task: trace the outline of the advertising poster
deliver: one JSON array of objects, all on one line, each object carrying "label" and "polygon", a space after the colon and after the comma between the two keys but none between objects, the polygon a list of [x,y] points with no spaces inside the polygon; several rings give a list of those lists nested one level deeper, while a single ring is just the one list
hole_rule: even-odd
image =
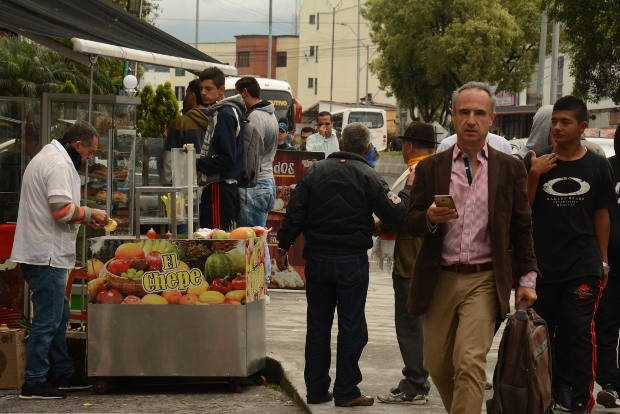
[{"label": "advertising poster", "polygon": [[264,277],[265,240],[265,236],[244,240],[177,240],[100,237],[90,239],[91,257],[87,264],[94,278],[88,282],[89,302],[100,304],[147,305],[240,305],[261,299],[265,296]]},{"label": "advertising poster", "polygon": [[[276,199],[274,208],[268,217],[267,227],[272,229],[268,236],[268,242],[272,259],[277,251],[277,233],[280,228],[289,203],[291,194],[297,184],[313,164],[324,159],[324,153],[320,152],[286,151],[278,150],[273,163],[276,186]],[[272,275],[269,288],[278,289],[304,289],[305,285],[304,278],[303,239],[301,235],[290,248],[288,257],[289,261],[289,269],[280,272],[274,262],[272,268]]]}]

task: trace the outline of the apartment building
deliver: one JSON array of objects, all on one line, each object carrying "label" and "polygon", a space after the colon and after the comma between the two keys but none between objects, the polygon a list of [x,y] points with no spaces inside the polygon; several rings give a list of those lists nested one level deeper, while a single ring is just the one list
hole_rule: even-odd
[{"label": "apartment building", "polygon": [[[368,63],[377,54],[377,49],[370,39],[369,26],[363,17],[358,14],[358,0],[338,0],[335,10],[329,0],[304,0],[300,10],[299,25],[299,51],[298,55],[299,75],[299,83],[298,98],[305,109],[321,101],[334,101],[354,103],[365,99],[368,94],[372,102],[395,105],[396,101],[393,97],[387,97],[384,91],[380,90],[378,80],[368,68]],[[359,21],[359,46],[358,43],[358,17]],[[364,1],[360,0],[362,6]]]}]

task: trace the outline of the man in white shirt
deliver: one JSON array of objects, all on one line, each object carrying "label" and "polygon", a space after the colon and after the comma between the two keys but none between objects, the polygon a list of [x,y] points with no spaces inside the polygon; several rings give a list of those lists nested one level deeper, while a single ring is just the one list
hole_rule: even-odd
[{"label": "man in white shirt", "polygon": [[[509,141],[503,137],[492,133],[488,133],[486,139],[487,143],[492,147],[497,150],[512,156],[512,147]],[[438,147],[437,152],[441,152],[450,148],[456,143],[458,135],[454,134],[442,140]]]},{"label": "man in white shirt", "polygon": [[[27,345],[27,356],[25,378],[20,395],[22,399],[56,399],[65,397],[64,391],[89,388],[74,375],[72,360],[68,353],[65,335],[69,312],[68,303],[65,294],[67,271],[75,266],[76,250],[76,238],[80,223],[85,223],[97,228],[106,225],[108,218],[106,212],[81,206],[79,168],[97,151],[98,141],[97,133],[91,125],[85,122],[78,122],[71,126],[60,140],[54,140],[43,148],[29,163],[23,176],[16,230],[11,260],[20,264],[25,279],[29,285],[35,313]],[[56,386],[51,385],[47,380],[49,371]]]},{"label": "man in white shirt", "polygon": [[318,132],[308,137],[306,144],[306,150],[312,152],[321,152],[325,153],[325,159],[331,154],[340,150],[338,139],[332,127],[332,118],[331,113],[324,111],[318,114],[317,119],[317,126]]}]

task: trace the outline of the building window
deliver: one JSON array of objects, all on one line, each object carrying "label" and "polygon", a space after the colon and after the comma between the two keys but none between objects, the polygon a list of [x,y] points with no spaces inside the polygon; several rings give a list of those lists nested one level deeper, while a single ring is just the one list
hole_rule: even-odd
[{"label": "building window", "polygon": [[563,85],[564,63],[564,56],[560,56],[558,57],[557,68],[557,81],[556,100],[561,98],[563,95]]},{"label": "building window", "polygon": [[308,78],[308,88],[311,89],[314,87],[314,78]]},{"label": "building window", "polygon": [[315,46],[315,55],[314,53],[315,58],[315,62],[319,63],[318,62],[319,46],[317,46],[319,45]]},{"label": "building window", "polygon": [[318,78],[314,78],[314,92],[316,96],[318,93]]},{"label": "building window", "polygon": [[312,14],[313,15],[309,15],[309,24],[313,25],[316,24],[316,15]]},{"label": "building window", "polygon": [[287,52],[277,52],[276,59],[276,67],[287,67]]},{"label": "building window", "polygon": [[310,46],[309,49],[309,56],[311,57],[315,56],[315,48],[314,46]]},{"label": "building window", "polygon": [[175,68],[175,76],[182,77],[180,76],[185,76],[185,70],[180,68]]},{"label": "building window", "polygon": [[183,86],[176,86],[175,89],[175,94],[178,101],[183,101],[185,94],[185,87]]},{"label": "building window", "polygon": [[250,65],[250,52],[238,52],[237,57],[237,67],[249,67]]}]

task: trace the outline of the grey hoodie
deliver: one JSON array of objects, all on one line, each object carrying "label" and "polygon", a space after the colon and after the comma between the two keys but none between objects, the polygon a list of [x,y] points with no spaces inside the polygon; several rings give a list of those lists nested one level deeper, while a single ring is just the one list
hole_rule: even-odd
[{"label": "grey hoodie", "polygon": [[261,101],[249,110],[248,120],[258,131],[262,139],[262,145],[260,158],[261,160],[261,168],[256,179],[260,180],[273,178],[273,162],[277,147],[278,123],[275,113],[275,109],[273,104],[267,101]]},{"label": "grey hoodie", "polygon": [[551,117],[553,110],[553,105],[544,105],[539,108],[533,118],[532,128],[526,144],[525,152],[532,150],[539,154],[550,146],[549,141],[549,137],[551,125]]}]

